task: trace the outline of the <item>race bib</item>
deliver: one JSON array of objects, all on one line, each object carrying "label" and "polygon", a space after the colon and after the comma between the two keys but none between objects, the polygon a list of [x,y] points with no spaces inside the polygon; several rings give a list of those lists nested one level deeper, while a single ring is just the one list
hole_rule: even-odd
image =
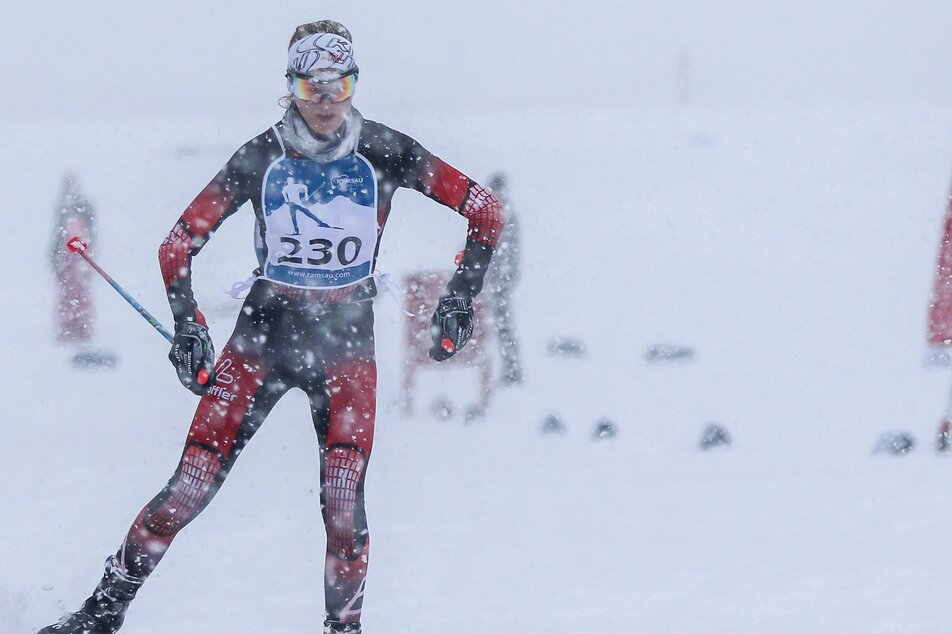
[{"label": "race bib", "polygon": [[265,237],[263,245],[259,245],[259,257],[265,278],[296,286],[319,288],[333,288],[347,286],[370,276],[378,233],[376,180],[371,165],[360,156],[354,155],[329,163],[319,163],[308,159],[284,158],[271,165],[267,173],[263,193],[263,206]]}]

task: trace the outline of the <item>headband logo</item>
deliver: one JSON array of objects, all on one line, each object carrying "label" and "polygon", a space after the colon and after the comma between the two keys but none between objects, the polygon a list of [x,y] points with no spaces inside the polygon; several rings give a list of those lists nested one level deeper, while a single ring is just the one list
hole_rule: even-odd
[{"label": "headband logo", "polygon": [[331,68],[342,71],[350,70],[356,65],[353,56],[353,49],[351,43],[341,37],[332,34],[318,33],[307,37],[299,41],[289,54],[288,69],[300,73],[304,73],[316,68],[321,70]]}]

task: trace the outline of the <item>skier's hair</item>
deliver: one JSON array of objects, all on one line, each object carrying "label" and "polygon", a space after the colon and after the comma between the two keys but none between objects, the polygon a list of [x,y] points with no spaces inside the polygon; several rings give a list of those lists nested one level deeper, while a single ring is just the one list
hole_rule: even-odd
[{"label": "skier's hair", "polygon": [[[299,25],[295,30],[290,39],[288,47],[289,49],[295,42],[308,36],[318,33],[330,33],[344,38],[353,43],[353,40],[350,32],[345,26],[338,22],[331,20],[322,20]],[[286,94],[280,98],[278,102],[281,107],[285,109],[289,108],[293,102],[293,98],[291,94]]]},{"label": "skier's hair", "polygon": [[299,25],[295,30],[289,42],[288,48],[299,40],[310,35],[320,33],[330,33],[344,38],[353,43],[352,35],[345,26],[338,22],[331,20],[322,20]]}]

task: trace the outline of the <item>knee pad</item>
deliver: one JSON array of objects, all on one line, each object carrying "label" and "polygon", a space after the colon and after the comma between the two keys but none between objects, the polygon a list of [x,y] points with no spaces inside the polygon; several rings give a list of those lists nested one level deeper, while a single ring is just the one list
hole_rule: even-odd
[{"label": "knee pad", "polygon": [[324,503],[324,517],[328,543],[328,552],[339,559],[354,560],[360,555],[366,541],[367,534],[363,495],[363,483],[366,464],[365,454],[357,447],[352,445],[334,445],[328,448],[325,458],[323,499]]},{"label": "knee pad", "polygon": [[222,458],[220,453],[215,450],[199,444],[190,444],[186,448],[175,474],[163,491],[151,506],[144,520],[145,527],[154,534],[163,537],[173,535],[190,522],[207,503],[217,490],[219,475],[222,471]]}]

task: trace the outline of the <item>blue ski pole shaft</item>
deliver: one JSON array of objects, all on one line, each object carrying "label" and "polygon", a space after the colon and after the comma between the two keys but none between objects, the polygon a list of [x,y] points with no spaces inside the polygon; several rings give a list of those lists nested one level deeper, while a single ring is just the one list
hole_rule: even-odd
[{"label": "blue ski pole shaft", "polygon": [[170,343],[173,343],[173,336],[163,327],[161,323],[130,295],[109,275],[88,255],[87,251],[88,245],[76,236],[67,241],[66,247],[71,251],[78,254],[116,290],[132,307]]}]

